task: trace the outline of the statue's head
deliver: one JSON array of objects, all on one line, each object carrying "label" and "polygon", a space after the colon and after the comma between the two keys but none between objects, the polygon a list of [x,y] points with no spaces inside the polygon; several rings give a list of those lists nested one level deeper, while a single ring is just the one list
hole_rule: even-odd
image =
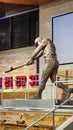
[{"label": "statue's head", "polygon": [[42,39],[43,38],[37,37],[35,40],[35,44],[34,44],[36,47],[41,43]]}]

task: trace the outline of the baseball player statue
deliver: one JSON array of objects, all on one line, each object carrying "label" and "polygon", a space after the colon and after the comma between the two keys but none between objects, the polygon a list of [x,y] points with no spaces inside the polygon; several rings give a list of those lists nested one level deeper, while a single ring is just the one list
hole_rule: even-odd
[{"label": "baseball player statue", "polygon": [[[50,78],[53,84],[56,80],[56,76],[58,71],[59,63],[59,61],[57,59],[56,49],[54,44],[53,43],[50,39],[43,39],[39,37],[38,36],[35,40],[35,44],[34,44],[36,48],[35,48],[34,52],[33,52],[31,57],[29,61],[27,62],[27,66],[34,63],[34,59],[35,61],[36,59],[41,57],[43,54],[45,64],[44,67],[44,69],[42,73],[41,81],[40,83],[38,92],[36,96],[32,98],[39,99],[41,99],[42,93],[45,88],[47,80],[49,79],[47,78]],[[64,90],[66,93],[67,94],[66,97],[67,99],[70,95],[70,89],[66,87],[66,84],[65,86],[62,82],[58,82],[60,83],[57,83],[57,87],[58,87]]]}]

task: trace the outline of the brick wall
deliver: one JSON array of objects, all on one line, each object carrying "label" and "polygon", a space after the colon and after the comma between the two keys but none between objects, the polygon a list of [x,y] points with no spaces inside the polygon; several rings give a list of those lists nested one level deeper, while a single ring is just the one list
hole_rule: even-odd
[{"label": "brick wall", "polygon": [[[4,74],[2,73],[9,69],[11,68],[9,67],[16,67],[27,63],[28,59],[29,60],[34,49],[34,47],[24,47],[26,48],[15,49],[4,51],[0,51],[0,75]],[[35,73],[36,71],[36,69],[35,64],[31,66],[26,67],[28,66],[22,67],[24,68],[17,69],[13,71],[6,74],[7,75],[15,75],[20,74],[20,75],[24,74],[28,76],[28,74]]]},{"label": "brick wall", "polygon": [[48,37],[51,38],[52,32],[52,17],[55,16],[63,14],[68,13],[73,11],[73,0],[56,0],[55,2],[51,2],[40,6],[40,36],[44,37]]},{"label": "brick wall", "polygon": [[[16,92],[23,92],[23,93],[27,91],[28,94],[28,88],[29,84],[28,86],[29,79],[29,75],[35,75],[36,73],[36,60],[34,64],[29,66],[25,66],[21,68],[15,70],[8,73],[4,73],[5,71],[10,69],[10,67],[17,67],[27,63],[27,62],[30,58],[34,49],[33,45],[32,47],[27,47],[18,49],[14,49],[6,51],[0,51],[0,77],[4,78],[3,79],[7,76],[12,76],[14,80],[13,85],[13,89],[8,88],[6,89],[4,85],[4,79],[2,85],[2,87],[5,89],[3,90],[6,94],[6,92],[13,92],[11,93]],[[27,85],[26,83],[27,89],[26,87],[22,87],[18,89],[17,88],[15,84],[15,77],[18,76],[23,76],[23,75],[27,77]],[[38,87],[31,87],[30,86],[29,91],[33,91],[35,92],[37,88]],[[0,90],[1,92],[1,88]],[[5,99],[5,96],[4,97]]]}]

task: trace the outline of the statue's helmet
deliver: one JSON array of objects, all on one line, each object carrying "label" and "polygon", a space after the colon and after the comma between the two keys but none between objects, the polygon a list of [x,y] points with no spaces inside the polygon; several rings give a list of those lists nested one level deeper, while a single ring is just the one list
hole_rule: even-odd
[{"label": "statue's helmet", "polygon": [[42,40],[42,38],[38,37],[35,39],[35,44],[33,44],[37,47],[40,43]]}]

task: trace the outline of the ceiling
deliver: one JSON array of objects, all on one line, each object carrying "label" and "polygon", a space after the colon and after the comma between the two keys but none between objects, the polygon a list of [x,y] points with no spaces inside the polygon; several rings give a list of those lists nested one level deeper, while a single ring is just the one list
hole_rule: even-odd
[{"label": "ceiling", "polygon": [[0,2],[4,3],[17,4],[21,4],[24,5],[22,4],[27,5],[38,5],[43,4],[47,2],[54,1],[52,0],[0,0]]},{"label": "ceiling", "polygon": [[28,6],[33,6],[31,5],[35,6],[38,5],[38,6],[45,3],[54,1],[56,0],[0,0],[0,14],[7,12],[5,11],[15,10],[13,9],[23,8],[27,5]]},{"label": "ceiling", "polygon": [[[8,11],[16,9],[19,9],[27,7],[26,5],[17,4],[13,4],[3,3],[0,2],[0,14],[3,14]],[[2,15],[0,15],[0,16],[1,16]]]}]

